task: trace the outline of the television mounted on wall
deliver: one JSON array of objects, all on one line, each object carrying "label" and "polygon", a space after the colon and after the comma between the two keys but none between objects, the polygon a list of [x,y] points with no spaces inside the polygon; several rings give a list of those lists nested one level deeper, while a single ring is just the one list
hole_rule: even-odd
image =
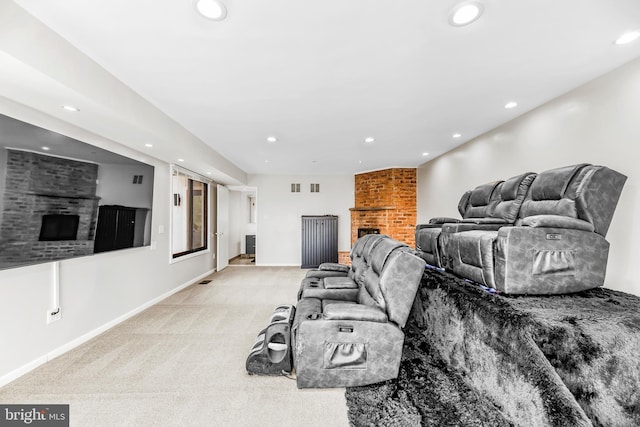
[{"label": "television mounted on wall", "polygon": [[86,256],[104,252],[150,245],[154,171],[153,166],[28,123],[0,114],[0,269]]}]

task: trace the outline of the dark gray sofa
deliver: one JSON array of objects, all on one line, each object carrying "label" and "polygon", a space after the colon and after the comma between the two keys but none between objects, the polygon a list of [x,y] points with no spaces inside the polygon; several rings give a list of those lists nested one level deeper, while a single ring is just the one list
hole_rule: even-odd
[{"label": "dark gray sofa", "polygon": [[395,378],[398,373],[404,340],[403,328],[410,312],[416,292],[424,271],[425,262],[406,245],[383,235],[366,235],[355,243],[351,252],[352,264],[339,274],[325,276],[323,267],[308,272],[300,287],[298,304],[292,326],[292,348],[298,388],[360,386]]},{"label": "dark gray sofa", "polygon": [[[420,225],[416,226],[416,242],[418,254],[430,264],[453,272],[463,277],[508,294],[558,294],[581,291],[603,285],[605,277],[609,245],[605,237],[626,179],[624,175],[606,167],[587,164],[580,164],[554,169],[537,174],[527,173],[497,184],[489,197],[485,188],[483,200],[487,202],[486,215],[480,219],[467,216],[459,220],[441,223],[437,228]],[[478,202],[482,198],[471,193]]]}]

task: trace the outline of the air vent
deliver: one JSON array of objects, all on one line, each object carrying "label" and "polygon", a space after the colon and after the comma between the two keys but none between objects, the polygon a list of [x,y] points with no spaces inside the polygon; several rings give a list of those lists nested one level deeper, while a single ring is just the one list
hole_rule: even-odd
[{"label": "air vent", "polygon": [[294,193],[299,193],[300,191],[300,184],[298,183],[292,183],[291,186],[291,192]]},{"label": "air vent", "polygon": [[313,193],[319,193],[320,191],[320,184],[315,183],[317,184],[312,183],[311,185],[310,183],[310,191]]},{"label": "air vent", "polygon": [[133,178],[133,184],[142,184],[143,179],[143,175],[134,175]]}]

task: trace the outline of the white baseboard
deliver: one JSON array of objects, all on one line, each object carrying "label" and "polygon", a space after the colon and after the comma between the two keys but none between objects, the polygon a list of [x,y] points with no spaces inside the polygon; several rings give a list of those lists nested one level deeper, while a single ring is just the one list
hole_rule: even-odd
[{"label": "white baseboard", "polygon": [[0,377],[0,388],[25,374],[82,344],[124,321],[180,291],[215,272],[216,270],[212,269],[177,287],[155,298],[101,326],[59,347],[8,373]]},{"label": "white baseboard", "polygon": [[261,263],[257,263],[256,266],[263,267],[296,267],[300,268],[302,266],[299,264],[281,264]]}]

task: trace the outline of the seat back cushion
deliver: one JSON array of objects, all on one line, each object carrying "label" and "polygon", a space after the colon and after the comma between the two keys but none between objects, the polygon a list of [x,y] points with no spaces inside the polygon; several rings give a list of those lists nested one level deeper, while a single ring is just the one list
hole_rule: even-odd
[{"label": "seat back cushion", "polygon": [[493,215],[494,217],[504,219],[506,223],[512,224],[516,221],[518,214],[531,185],[536,177],[535,173],[528,172],[526,173],[512,177],[500,184],[496,190],[500,196],[499,201],[496,205]]},{"label": "seat back cushion", "polygon": [[352,269],[353,273],[348,275],[359,284],[362,285],[363,281],[363,276],[366,270],[370,268],[371,252],[381,241],[390,239],[388,236],[380,234],[371,234],[362,237],[369,236],[365,239],[365,243],[361,247],[361,255],[354,257],[352,261]]},{"label": "seat back cushion", "polygon": [[425,265],[425,261],[419,257],[405,250],[397,250],[391,254],[380,277],[379,284],[386,306],[386,310],[388,318],[402,328],[406,323],[408,317],[413,304],[418,287],[424,272]]},{"label": "seat back cushion", "polygon": [[468,202],[463,214],[462,213],[463,218],[467,218],[490,217],[492,214],[495,207],[499,200],[499,194],[495,191],[501,181],[493,182],[481,185],[472,190],[468,200]]},{"label": "seat back cushion", "polygon": [[390,238],[382,240],[373,250],[370,257],[369,262],[376,274],[382,273],[383,268],[386,261],[390,254],[396,249],[402,247],[409,247],[403,243]]},{"label": "seat back cushion", "polygon": [[[535,215],[559,215],[577,218],[577,212],[575,200],[569,197],[572,192],[575,199],[575,190],[571,191],[573,179],[581,176],[580,171],[588,165],[584,164],[579,164],[550,170],[540,173],[535,179],[531,185],[530,190],[522,205],[520,211],[519,218],[523,218]],[[575,182],[573,188],[576,189]]]},{"label": "seat back cushion", "polygon": [[627,177],[607,167],[595,165],[581,164],[551,170],[541,173],[534,181],[520,211],[519,218],[524,218],[536,215],[561,215],[586,221],[593,225],[595,232],[605,237],[612,219],[617,204]]},{"label": "seat back cushion", "polygon": [[465,214],[468,204],[469,198],[471,194],[471,190],[467,190],[462,196],[458,204],[458,210],[461,216],[464,218]]}]

